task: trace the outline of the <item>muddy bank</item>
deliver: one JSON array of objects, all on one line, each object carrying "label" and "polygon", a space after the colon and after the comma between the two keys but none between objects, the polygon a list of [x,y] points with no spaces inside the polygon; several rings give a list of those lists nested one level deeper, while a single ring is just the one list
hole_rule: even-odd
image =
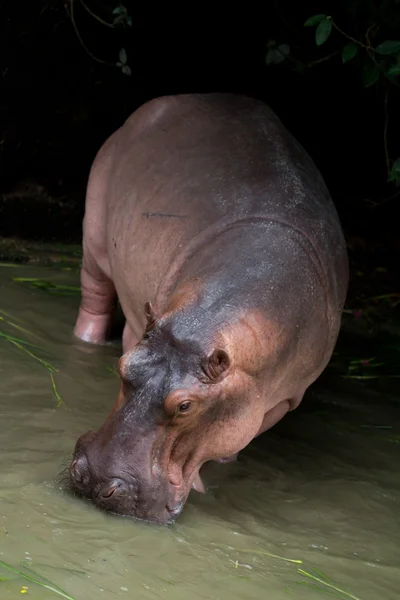
[{"label": "muddy bank", "polygon": [[80,244],[64,244],[57,242],[44,242],[28,240],[13,237],[7,238],[0,237],[0,261],[16,263],[21,265],[25,264],[43,266],[56,266],[65,267],[72,266],[79,268],[81,262],[82,250]]}]

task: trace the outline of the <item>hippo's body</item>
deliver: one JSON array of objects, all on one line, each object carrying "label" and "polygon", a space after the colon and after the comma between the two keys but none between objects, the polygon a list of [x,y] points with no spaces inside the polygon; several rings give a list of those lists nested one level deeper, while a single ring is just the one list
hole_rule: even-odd
[{"label": "hippo's body", "polygon": [[338,335],[348,282],[348,266],[345,242],[334,205],[314,163],[265,104],[248,98],[229,95],[209,94],[159,98],[143,106],[103,145],[93,165],[88,186],[84,227],[82,282],[82,303],[74,333],[83,340],[100,343],[105,340],[117,294],[126,319],[123,356],[120,362],[121,390],[113,410],[101,430],[84,435],[78,442],[70,472],[73,485],[101,506],[123,514],[163,522],[179,514],[192,485],[200,487],[199,470],[204,462],[234,455],[299,404],[307,387],[320,375],[330,359]]}]

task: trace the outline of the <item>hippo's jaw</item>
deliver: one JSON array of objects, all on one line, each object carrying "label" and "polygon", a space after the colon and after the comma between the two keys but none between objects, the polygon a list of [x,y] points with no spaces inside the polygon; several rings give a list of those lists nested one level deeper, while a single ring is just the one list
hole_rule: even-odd
[{"label": "hippo's jaw", "polygon": [[[205,491],[199,472],[203,461],[199,462],[198,457],[182,461],[179,467],[171,458],[171,450],[174,445],[174,440],[170,439],[159,445],[158,440],[152,436],[148,438],[146,457],[141,451],[140,468],[133,452],[122,460],[123,452],[112,444],[104,444],[104,435],[107,422],[98,432],[90,431],[79,438],[69,470],[70,487],[81,496],[92,501],[100,509],[119,515],[155,523],[164,524],[173,523],[180,515],[192,488],[201,493]],[[163,460],[151,459],[151,456],[159,456]],[[167,464],[172,465],[172,469],[167,468]],[[119,456],[119,460],[115,460],[114,456]],[[144,468],[144,464],[148,464],[148,468]]]},{"label": "hippo's jaw", "polygon": [[107,479],[91,488],[86,487],[77,480],[81,477],[77,470],[77,464],[82,461],[82,457],[73,460],[70,469],[70,479],[72,487],[79,495],[92,501],[100,509],[118,515],[155,523],[164,524],[172,523],[181,513],[186,499],[179,499],[170,492],[162,501],[163,492],[157,493],[157,501],[152,503],[153,494],[141,491],[141,485],[135,480],[131,478],[113,477]]}]

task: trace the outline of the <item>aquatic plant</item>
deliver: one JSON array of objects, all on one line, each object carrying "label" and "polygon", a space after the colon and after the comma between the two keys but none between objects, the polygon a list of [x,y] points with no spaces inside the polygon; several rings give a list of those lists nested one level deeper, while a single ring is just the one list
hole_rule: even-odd
[{"label": "aquatic plant", "polygon": [[[0,568],[19,576],[25,580],[40,586],[68,600],[75,600],[75,598],[70,595],[48,579],[32,570],[31,568],[25,565],[21,564],[21,569],[16,569],[11,565],[1,560],[0,561]],[[23,586],[20,593],[26,593],[28,587]],[[3,577],[0,580],[0,581],[8,580]]]}]

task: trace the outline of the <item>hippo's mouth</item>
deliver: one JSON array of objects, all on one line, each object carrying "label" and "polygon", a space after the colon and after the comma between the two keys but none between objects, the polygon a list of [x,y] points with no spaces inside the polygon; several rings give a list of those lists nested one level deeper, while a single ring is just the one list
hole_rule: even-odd
[{"label": "hippo's mouth", "polygon": [[191,488],[196,491],[201,493],[205,493],[205,487],[200,475],[198,471],[192,483]]},{"label": "hippo's mouth", "polygon": [[172,522],[176,520],[180,515],[183,509],[185,502],[183,501],[178,504],[172,508],[168,506],[166,507],[168,512],[170,516],[170,521]]},{"label": "hippo's mouth", "polygon": [[[185,500],[181,500],[175,505],[171,506],[167,505],[166,507],[167,511],[170,516],[170,522],[173,522],[179,517],[183,510],[185,504]],[[190,488],[200,493],[204,493],[206,492],[204,484],[201,478],[199,473],[197,472],[193,481]]]}]

